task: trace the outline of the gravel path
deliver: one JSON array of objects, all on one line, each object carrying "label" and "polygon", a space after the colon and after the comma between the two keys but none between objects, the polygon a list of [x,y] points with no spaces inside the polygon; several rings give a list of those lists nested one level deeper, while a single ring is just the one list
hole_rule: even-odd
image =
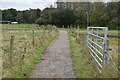
[{"label": "gravel path", "polygon": [[29,78],[75,78],[74,74],[74,70],[73,69],[71,55],[69,42],[68,37],[68,35],[66,31],[59,31],[59,35],[50,45],[45,52],[43,58],[36,67],[35,70],[34,70]]}]

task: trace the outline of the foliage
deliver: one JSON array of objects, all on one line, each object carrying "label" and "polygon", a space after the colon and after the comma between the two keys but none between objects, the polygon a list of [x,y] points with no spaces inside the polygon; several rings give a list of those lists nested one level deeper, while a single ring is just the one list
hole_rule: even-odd
[{"label": "foliage", "polygon": [[53,24],[52,17],[52,13],[57,9],[53,8],[45,8],[41,13],[40,19],[41,18],[43,22],[43,24]]},{"label": "foliage", "polygon": [[[107,2],[109,3],[101,2],[96,2],[92,1],[94,2],[70,2],[72,3],[68,2],[69,3],[65,2],[67,3],[61,2],[57,2],[58,6],[58,8],[68,8],[74,10],[74,14],[76,17],[76,19],[74,23],[75,27],[77,25],[78,27],[78,25],[83,28],[83,27],[86,28],[86,26],[108,26],[110,30],[111,29],[117,29],[119,24],[117,24],[118,22],[118,11],[119,13],[118,7],[119,9],[118,4],[118,2]],[[112,25],[112,27],[110,26],[107,25]]]},{"label": "foliage", "polygon": [[69,9],[58,9],[52,13],[52,19],[53,23],[59,25],[60,26],[64,25],[65,27],[69,25],[73,24],[74,20],[75,22],[73,10]]},{"label": "foliage", "polygon": [[5,10],[2,11],[2,20],[13,21],[15,21],[15,18],[17,14],[17,10],[12,8],[11,9]]},{"label": "foliage", "polygon": [[42,25],[43,24],[43,20],[40,18],[39,17],[36,21],[36,24]]},{"label": "foliage", "polygon": [[10,8],[11,9],[3,10],[2,11],[2,20],[5,21],[14,21],[12,22],[16,21],[20,23],[35,23],[35,20],[40,17],[40,14],[41,10],[39,9],[32,9],[21,11],[17,11],[16,9]]},{"label": "foliage", "polygon": [[57,2],[57,8],[49,7],[51,8],[46,8],[42,11],[39,9],[32,9],[21,11],[17,11],[17,10],[12,8],[7,10],[2,10],[2,19],[6,21],[18,21],[20,23],[35,23],[37,20],[37,24],[41,25],[45,24],[46,25],[48,24],[60,26],[60,28],[63,24],[66,28],[66,26],[80,26],[82,28],[86,28],[88,26],[101,26],[99,27],[105,26],[103,27],[108,26],[110,30],[111,29],[118,29],[118,23],[120,23],[118,19],[119,16],[118,15],[119,11],[118,2],[107,2],[109,3],[101,2],[65,2],[67,3],[61,2]]}]

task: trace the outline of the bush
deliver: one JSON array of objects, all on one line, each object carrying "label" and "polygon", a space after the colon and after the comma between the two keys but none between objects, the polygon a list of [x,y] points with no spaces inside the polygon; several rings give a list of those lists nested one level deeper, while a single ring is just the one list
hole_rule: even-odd
[{"label": "bush", "polygon": [[111,29],[118,29],[118,25],[120,25],[120,23],[116,22],[110,22],[112,23],[108,24],[108,28]]},{"label": "bush", "polygon": [[41,18],[38,18],[35,22],[37,23],[35,24],[42,25],[43,22]]}]

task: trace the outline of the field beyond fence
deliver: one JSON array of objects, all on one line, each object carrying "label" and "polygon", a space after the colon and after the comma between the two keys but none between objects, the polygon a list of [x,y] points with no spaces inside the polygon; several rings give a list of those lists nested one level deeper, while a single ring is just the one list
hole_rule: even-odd
[{"label": "field beyond fence", "polygon": [[30,73],[39,60],[41,58],[42,54],[48,45],[53,39],[57,34],[57,30],[56,26],[50,26],[52,25],[36,27],[35,25],[23,24],[17,24],[19,25],[13,24],[15,25],[10,24],[8,25],[2,25],[2,39],[3,46],[1,48],[3,52],[2,58],[3,60],[3,78],[19,78],[23,77],[24,78],[29,76],[30,75],[26,73]]}]

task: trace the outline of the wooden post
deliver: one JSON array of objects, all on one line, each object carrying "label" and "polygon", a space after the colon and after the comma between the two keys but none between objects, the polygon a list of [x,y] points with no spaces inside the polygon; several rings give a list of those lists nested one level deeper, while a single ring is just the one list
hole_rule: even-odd
[{"label": "wooden post", "polygon": [[15,36],[13,35],[12,34],[10,41],[10,57],[9,55],[10,59],[10,62],[12,62],[12,57],[14,44],[14,40]]},{"label": "wooden post", "polygon": [[26,53],[27,41],[27,34],[25,34],[24,37],[25,37],[25,41],[24,52]]},{"label": "wooden post", "polygon": [[77,26],[77,36],[79,39],[79,26]]},{"label": "wooden post", "polygon": [[32,43],[34,46],[34,28],[32,31],[33,35],[32,33],[33,39]]},{"label": "wooden post", "polygon": [[64,25],[62,25],[62,28],[64,28]]}]

